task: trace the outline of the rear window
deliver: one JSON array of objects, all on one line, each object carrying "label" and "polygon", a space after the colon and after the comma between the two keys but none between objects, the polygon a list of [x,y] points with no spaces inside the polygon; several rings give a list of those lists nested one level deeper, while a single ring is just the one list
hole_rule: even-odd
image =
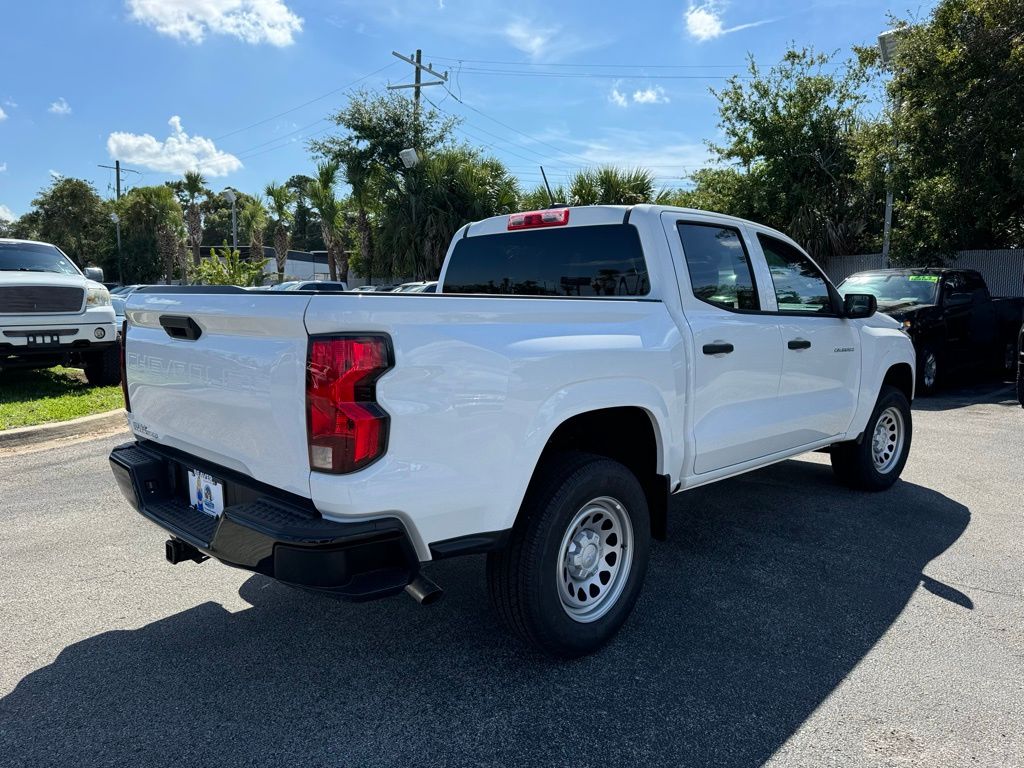
[{"label": "rear window", "polygon": [[649,277],[636,227],[628,224],[558,228],[465,237],[458,241],[450,258],[443,286],[443,293],[593,297],[616,296],[646,296],[650,290]]}]

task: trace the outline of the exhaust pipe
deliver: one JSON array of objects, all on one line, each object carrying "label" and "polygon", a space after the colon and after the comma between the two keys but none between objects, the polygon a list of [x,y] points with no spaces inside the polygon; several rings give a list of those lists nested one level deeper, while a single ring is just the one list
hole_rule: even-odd
[{"label": "exhaust pipe", "polygon": [[165,543],[165,554],[167,561],[173,565],[183,562],[187,560],[197,563],[201,563],[209,558],[192,545],[186,542],[176,539],[168,539]]},{"label": "exhaust pipe", "polygon": [[436,602],[442,598],[444,594],[443,589],[420,572],[405,588],[405,592],[417,602],[421,605],[430,605]]}]

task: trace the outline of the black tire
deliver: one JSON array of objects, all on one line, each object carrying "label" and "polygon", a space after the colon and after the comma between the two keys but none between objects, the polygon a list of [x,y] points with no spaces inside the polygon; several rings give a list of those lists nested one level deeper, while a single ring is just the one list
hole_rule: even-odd
[{"label": "black tire", "polygon": [[[528,491],[516,524],[504,549],[487,555],[487,580],[491,601],[503,624],[529,644],[554,657],[571,658],[594,652],[612,638],[629,617],[644,582],[650,547],[650,519],[645,494],[635,475],[620,463],[600,456],[574,452],[555,455],[540,467]],[[590,584],[590,596],[580,591],[583,612],[586,600],[595,599],[594,609],[605,613],[583,621],[572,617],[564,604],[577,598],[563,598],[561,590],[564,586],[571,595],[568,567],[564,567],[566,552],[563,547],[581,513],[603,498],[619,503],[612,515],[624,512],[632,533],[621,540],[623,554],[631,538],[631,557],[621,556],[621,563],[629,563],[604,582],[605,559],[592,559],[587,567],[597,567],[596,576],[609,588],[604,594],[598,584]],[[602,515],[598,512],[582,517],[585,525],[591,517],[595,525]],[[611,534],[600,545],[611,541]]]},{"label": "black tire", "polygon": [[1016,379],[1017,387],[1017,397],[1022,407],[1024,407],[1024,358],[1018,362]]},{"label": "black tire", "polygon": [[917,371],[916,392],[917,396],[929,396],[934,394],[938,388],[940,381],[941,368],[939,355],[933,347],[925,345],[920,350],[917,356]]},{"label": "black tire", "polygon": [[[900,476],[909,455],[912,439],[912,421],[910,405],[904,393],[895,387],[884,384],[860,443],[853,441],[835,444],[830,451],[832,467],[837,478],[846,485],[859,490],[880,491],[890,488]],[[884,414],[889,419],[894,419],[890,408],[898,412],[902,437],[897,454],[887,461],[883,461],[881,469],[875,458],[875,432]]]},{"label": "black tire", "polygon": [[91,386],[110,386],[119,384],[121,380],[120,359],[119,346],[113,345],[100,352],[90,353],[84,357],[84,368],[86,379]]}]

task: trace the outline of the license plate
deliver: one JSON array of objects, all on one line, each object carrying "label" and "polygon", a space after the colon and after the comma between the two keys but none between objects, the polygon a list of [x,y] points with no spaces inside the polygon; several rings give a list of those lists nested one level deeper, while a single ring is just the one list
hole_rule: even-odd
[{"label": "license plate", "polygon": [[56,334],[39,334],[27,336],[27,346],[42,346],[59,345],[60,341],[60,336]]},{"label": "license plate", "polygon": [[223,483],[217,480],[210,475],[196,470],[189,470],[188,474],[190,498],[190,504],[194,509],[214,517],[219,517],[224,510],[224,500]]}]

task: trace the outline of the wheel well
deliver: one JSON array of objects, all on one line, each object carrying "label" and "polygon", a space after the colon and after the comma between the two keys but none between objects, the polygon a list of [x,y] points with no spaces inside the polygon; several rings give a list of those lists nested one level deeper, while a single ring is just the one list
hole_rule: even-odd
[{"label": "wheel well", "polygon": [[883,380],[883,384],[891,385],[902,391],[907,398],[908,402],[912,400],[914,387],[913,373],[910,365],[905,363],[900,363],[889,368]]},{"label": "wheel well", "polygon": [[639,407],[619,407],[591,411],[574,416],[562,423],[549,438],[538,464],[542,464],[553,453],[574,450],[605,456],[621,463],[631,470],[644,488],[651,516],[651,531],[654,538],[664,540],[666,536],[669,487],[669,477],[657,474],[657,441],[654,424],[648,413]]}]

